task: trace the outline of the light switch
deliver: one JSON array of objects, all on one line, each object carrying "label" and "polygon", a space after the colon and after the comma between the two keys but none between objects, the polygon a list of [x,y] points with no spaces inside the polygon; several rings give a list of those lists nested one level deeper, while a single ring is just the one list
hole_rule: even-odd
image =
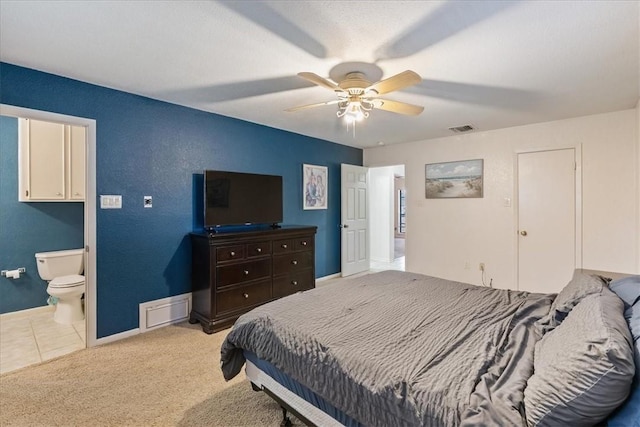
[{"label": "light switch", "polygon": [[100,195],[100,209],[122,209],[122,195]]},{"label": "light switch", "polygon": [[511,198],[507,197],[506,196],[503,200],[503,206],[506,207],[511,207]]}]

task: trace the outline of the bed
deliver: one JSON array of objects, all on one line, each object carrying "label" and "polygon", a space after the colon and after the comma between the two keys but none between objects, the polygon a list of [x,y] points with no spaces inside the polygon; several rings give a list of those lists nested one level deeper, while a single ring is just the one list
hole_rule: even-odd
[{"label": "bed", "polygon": [[[640,404],[629,391],[638,387],[634,356],[640,361],[630,322],[634,302],[618,296],[601,276],[577,270],[571,282],[556,296],[481,287],[412,273],[389,271],[368,275],[303,292],[266,304],[240,317],[225,339],[221,353],[221,368],[227,381],[241,372],[243,366],[255,389],[266,392],[309,425],[383,426],[558,425],[596,425],[618,408],[610,425],[617,425],[614,417],[640,423],[633,412]],[[638,283],[626,285],[630,299]]]}]

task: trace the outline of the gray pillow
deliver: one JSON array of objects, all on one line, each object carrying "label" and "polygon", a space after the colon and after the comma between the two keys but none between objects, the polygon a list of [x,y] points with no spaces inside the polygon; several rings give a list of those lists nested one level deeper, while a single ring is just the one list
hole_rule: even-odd
[{"label": "gray pillow", "polygon": [[632,340],[627,324],[623,316],[623,302],[607,288],[603,288],[600,293],[587,296],[578,303],[559,326],[547,334],[536,344],[534,356],[534,373],[529,379],[524,392],[524,400],[528,426],[593,425],[602,420],[625,400],[629,393],[634,371]]},{"label": "gray pillow", "polygon": [[625,303],[625,307],[630,307],[640,300],[640,275],[635,275],[612,281],[609,285],[609,288],[621,298]]},{"label": "gray pillow", "polygon": [[585,297],[589,295],[599,293],[607,283],[605,279],[599,276],[585,273],[578,269],[576,269],[570,282],[562,289],[553,302],[548,315],[539,320],[537,324],[543,333],[552,330],[560,324],[576,304]]}]

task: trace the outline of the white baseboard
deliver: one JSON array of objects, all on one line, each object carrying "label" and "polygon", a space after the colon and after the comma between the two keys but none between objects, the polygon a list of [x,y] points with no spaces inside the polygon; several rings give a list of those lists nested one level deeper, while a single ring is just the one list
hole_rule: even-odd
[{"label": "white baseboard", "polygon": [[25,318],[44,313],[53,312],[55,311],[55,305],[47,305],[45,306],[38,307],[1,314],[0,315],[0,321],[3,321],[13,319],[18,319]]},{"label": "white baseboard", "polygon": [[339,272],[337,273],[325,276],[318,278],[316,278],[316,282],[321,281],[319,282],[335,278],[341,277],[341,273]]},{"label": "white baseboard", "polygon": [[142,333],[165,326],[187,320],[191,311],[192,297],[191,293],[184,294],[139,304],[139,328]]},{"label": "white baseboard", "polygon": [[101,345],[117,341],[126,338],[140,334],[140,328],[136,328],[130,330],[97,339],[95,345]]}]

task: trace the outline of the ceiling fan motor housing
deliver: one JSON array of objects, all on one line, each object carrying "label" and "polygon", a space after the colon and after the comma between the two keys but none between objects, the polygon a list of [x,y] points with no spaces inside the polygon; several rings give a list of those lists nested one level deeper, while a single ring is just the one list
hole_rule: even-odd
[{"label": "ceiling fan motor housing", "polygon": [[360,72],[352,72],[347,74],[346,78],[337,85],[342,89],[352,94],[358,94],[363,92],[367,87],[371,86],[371,82],[370,82],[364,78],[364,74]]}]

